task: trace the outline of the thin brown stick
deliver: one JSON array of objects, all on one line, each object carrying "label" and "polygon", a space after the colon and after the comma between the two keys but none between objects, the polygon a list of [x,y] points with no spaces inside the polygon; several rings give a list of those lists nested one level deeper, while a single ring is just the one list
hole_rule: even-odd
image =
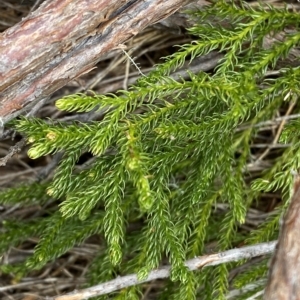
[{"label": "thin brown stick", "polygon": [[26,143],[26,139],[24,137],[22,140],[18,142],[13,146],[10,148],[8,153],[5,157],[1,158],[0,159],[0,166],[5,166],[10,158],[11,158],[16,154],[20,152]]},{"label": "thin brown stick", "polygon": [[[275,137],[272,142],[267,148],[259,157],[257,160],[257,162],[261,161],[269,154],[271,147],[277,143],[280,137],[284,127],[286,123],[286,121],[287,120],[283,119],[280,124],[279,126],[276,134]],[[293,101],[291,103],[290,101],[289,107],[285,114],[285,116],[289,116],[293,110],[297,102]]]}]

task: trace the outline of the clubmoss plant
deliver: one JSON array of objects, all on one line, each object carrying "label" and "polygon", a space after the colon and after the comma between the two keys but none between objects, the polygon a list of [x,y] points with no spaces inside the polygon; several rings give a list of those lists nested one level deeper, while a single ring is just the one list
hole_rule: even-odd
[{"label": "clubmoss plant", "polygon": [[[297,101],[300,88],[300,69],[296,63],[281,67],[280,61],[287,62],[290,52],[298,46],[300,39],[299,26],[300,16],[297,12],[271,7],[252,8],[244,3],[237,5],[223,1],[217,1],[214,5],[191,15],[196,25],[188,30],[194,38],[192,43],[183,45],[147,76],[141,77],[136,85],[115,94],[99,95],[76,94],[65,97],[55,102],[58,109],[70,112],[86,112],[97,109],[106,111],[102,120],[83,123],[77,122],[66,124],[48,120],[22,118],[14,123],[16,130],[27,137],[31,147],[27,154],[32,158],[62,152],[63,156],[51,181],[15,187],[1,193],[0,204],[11,205],[17,203],[29,205],[45,201],[59,202],[57,209],[52,209],[45,217],[21,222],[7,221],[0,235],[1,253],[33,236],[40,238],[32,256],[21,264],[0,266],[1,272],[16,272],[20,274],[41,268],[90,236],[96,234],[103,236],[105,243],[89,267],[90,285],[107,281],[119,274],[137,273],[140,278],[145,278],[150,271],[160,266],[163,261],[172,265],[171,277],[161,290],[160,299],[224,299],[231,289],[241,289],[237,299],[245,299],[264,287],[268,258],[244,268],[233,281],[228,272],[242,263],[232,263],[189,273],[184,264],[187,259],[212,251],[217,252],[237,247],[242,244],[254,244],[276,239],[278,234],[279,219],[288,202],[293,179],[291,172],[300,168],[300,122],[290,123],[280,140],[288,144],[262,173],[253,175],[248,167],[251,160],[253,142],[257,137],[260,124],[273,118],[279,109]],[[282,194],[282,202],[269,218],[251,234],[243,229],[249,208],[256,205],[263,193],[277,191]],[[169,74],[185,63],[216,50],[224,55],[213,72],[189,73],[189,79],[174,80]],[[144,285],[121,290],[116,299],[139,299]],[[82,153],[90,152],[95,158],[92,164],[79,172],[75,166]],[[271,43],[265,42],[286,31],[284,38]],[[257,283],[256,288],[242,289],[253,282]],[[139,224],[139,230],[129,229],[132,223]],[[226,208],[218,212],[218,203]]]}]

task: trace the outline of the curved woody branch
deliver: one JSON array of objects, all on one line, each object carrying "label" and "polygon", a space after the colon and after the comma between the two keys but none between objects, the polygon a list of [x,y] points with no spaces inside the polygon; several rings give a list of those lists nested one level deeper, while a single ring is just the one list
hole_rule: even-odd
[{"label": "curved woody branch", "polygon": [[20,22],[7,30],[0,35],[0,121],[4,124],[37,102],[48,97],[54,92],[72,80],[90,71],[99,60],[101,55],[116,49],[121,49],[125,47],[123,43],[140,32],[146,27],[158,22],[167,17],[192,0],[47,0],[35,11],[30,14]]},{"label": "curved woody branch", "polygon": [[[133,274],[117,278],[108,282],[95,286],[81,290],[78,290],[66,295],[57,296],[48,300],[79,300],[86,299],[110,293],[120,289],[143,283],[158,279],[166,278],[170,276],[170,266],[164,266],[164,267],[151,271],[146,279],[139,281],[136,274]],[[259,256],[268,254],[273,252],[277,241],[259,244],[230,250],[223,252],[194,258],[187,261],[185,265],[191,271],[202,269],[203,267],[212,266],[244,259],[248,259]]]}]

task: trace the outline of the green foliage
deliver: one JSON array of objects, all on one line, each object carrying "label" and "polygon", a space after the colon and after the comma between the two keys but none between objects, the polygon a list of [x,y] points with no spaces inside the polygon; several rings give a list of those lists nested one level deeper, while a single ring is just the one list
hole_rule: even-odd
[{"label": "green foliage", "polygon": [[[280,69],[278,62],[287,56],[291,50],[299,44],[300,35],[297,31],[286,35],[285,39],[266,47],[264,43],[266,36],[282,32],[286,27],[299,25],[300,15],[285,9],[265,8],[252,8],[245,4],[239,6],[219,0],[213,6],[191,15],[197,24],[188,31],[195,37],[193,42],[182,46],[146,77],[142,77],[137,84],[124,91],[113,94],[87,96],[83,94],[70,95],[56,102],[57,108],[70,112],[86,112],[96,109],[106,111],[103,120],[96,122],[65,124],[47,120],[23,118],[16,122],[15,129],[26,136],[31,147],[27,153],[32,159],[62,151],[64,155],[52,180],[42,184],[36,183],[2,192],[1,203],[29,205],[51,199],[60,201],[58,208],[42,219],[22,223],[8,222],[1,233],[0,248],[2,252],[32,236],[39,236],[40,240],[33,255],[22,266],[28,271],[41,268],[90,236],[96,234],[103,236],[105,241],[90,268],[89,279],[94,284],[112,279],[118,274],[137,273],[142,280],[166,258],[172,266],[171,281],[179,281],[178,285],[169,282],[161,293],[162,299],[197,299],[225,299],[230,285],[228,274],[236,265],[223,265],[193,273],[189,272],[184,265],[185,260],[206,252],[208,243],[215,242],[214,251],[222,251],[238,246],[240,242],[257,243],[276,238],[280,216],[288,201],[293,180],[291,172],[300,169],[300,121],[295,121],[287,126],[282,136],[282,142],[290,143],[272,165],[250,184],[245,179],[249,171],[247,167],[251,154],[250,146],[257,134],[257,124],[273,117],[280,107],[297,100],[300,88],[300,69],[292,66]],[[248,208],[265,192],[281,191],[284,202],[259,229],[246,236],[241,227],[245,221]],[[202,72],[197,74],[189,73],[189,80],[175,80],[169,75],[185,63],[214,50],[224,53],[213,74]],[[266,275],[265,261],[235,280],[238,289]],[[136,287],[126,289],[116,295],[116,299],[139,299],[141,290]],[[92,164],[80,171],[75,167],[80,157],[86,151],[96,157]],[[228,207],[223,216],[215,212],[218,202]],[[142,229],[137,233],[128,228],[132,222],[138,222]],[[279,70],[277,77],[267,77],[267,71]],[[22,237],[18,238],[15,234],[22,227]]]},{"label": "green foliage", "polygon": [[42,204],[46,202],[46,201],[51,199],[50,198],[46,193],[46,192],[48,185],[49,184],[33,183],[29,185],[23,185],[4,191],[3,190],[0,194],[1,204],[10,205],[21,203],[24,207],[25,205]]}]

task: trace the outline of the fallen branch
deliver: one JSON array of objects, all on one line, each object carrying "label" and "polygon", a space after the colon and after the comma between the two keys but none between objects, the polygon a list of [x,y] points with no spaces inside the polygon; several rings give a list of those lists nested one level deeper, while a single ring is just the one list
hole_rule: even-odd
[{"label": "fallen branch", "polygon": [[103,54],[116,49],[125,49],[124,43],[147,27],[171,15],[182,6],[193,0],[71,0],[47,0],[35,11],[30,14],[23,20],[0,35],[0,124],[3,125],[36,103],[46,98],[69,82],[92,70]]},{"label": "fallen branch", "polygon": [[[139,281],[136,274],[133,274],[117,278],[105,283],[81,290],[77,290],[69,294],[53,297],[48,300],[77,300],[86,299],[110,293],[120,289],[147,282],[158,279],[167,278],[170,274],[170,266],[165,266],[155,270],[151,271],[146,279]],[[271,253],[274,251],[277,241],[273,241],[268,243],[263,243],[251,246],[229,250],[224,252],[198,257],[188,260],[185,264],[190,271],[198,270],[208,266],[213,266],[225,263],[236,261],[243,259],[247,259]]]}]

